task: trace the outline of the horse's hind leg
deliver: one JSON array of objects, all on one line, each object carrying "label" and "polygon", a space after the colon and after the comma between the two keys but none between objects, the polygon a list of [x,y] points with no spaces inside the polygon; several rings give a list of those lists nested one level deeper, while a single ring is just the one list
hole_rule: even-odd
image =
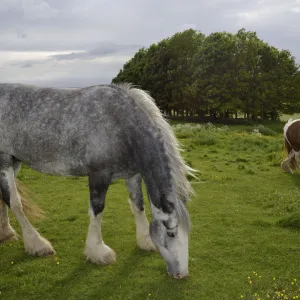
[{"label": "horse's hind leg", "polygon": [[131,209],[132,213],[134,214],[136,226],[136,234],[137,244],[139,247],[141,249],[149,251],[155,251],[157,250],[152,241],[149,234],[149,223],[146,216],[144,208],[144,201],[142,191],[142,178],[139,173],[131,178],[126,180],[126,184],[130,197],[129,202]]},{"label": "horse's hind leg", "polygon": [[26,217],[23,211],[20,197],[17,190],[15,179],[14,163],[14,159],[10,156],[6,155],[1,155],[0,164],[0,188],[2,192],[3,201],[8,205],[18,221],[21,227],[24,243],[25,251],[32,255],[44,256],[56,253],[55,252],[51,245],[49,241],[40,236],[40,235],[34,228]]},{"label": "horse's hind leg", "polygon": [[296,167],[299,171],[300,168],[300,151],[296,152],[295,150],[295,155]]},{"label": "horse's hind leg", "polygon": [[18,240],[17,235],[12,227],[10,226],[8,212],[8,208],[4,201],[1,198],[0,201],[0,243],[11,240]]},{"label": "horse's hind leg", "polygon": [[[1,194],[0,201],[0,243],[11,240],[17,240],[18,238],[17,234],[11,226],[9,222],[8,210],[8,206],[7,206],[2,198]],[[20,167],[20,163],[16,164],[18,163],[14,164],[14,176],[16,177],[18,171]],[[4,155],[0,156],[1,157]]]},{"label": "horse's hind leg", "polygon": [[86,245],[84,253],[87,259],[94,263],[111,264],[115,262],[116,258],[115,252],[109,247],[105,244],[102,238],[101,228],[101,224],[105,203],[105,199],[106,195],[109,185],[110,180],[104,180],[100,173],[93,173],[89,175],[90,204],[90,222],[86,241]]},{"label": "horse's hind leg", "polygon": [[281,167],[285,172],[289,173],[293,173],[292,169],[291,168],[291,163],[294,158],[295,160],[295,154],[294,150],[291,150],[286,159],[282,161],[281,166]]}]

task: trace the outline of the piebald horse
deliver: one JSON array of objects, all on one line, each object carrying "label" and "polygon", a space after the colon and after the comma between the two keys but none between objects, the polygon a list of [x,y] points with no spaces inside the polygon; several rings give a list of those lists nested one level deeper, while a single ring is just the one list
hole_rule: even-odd
[{"label": "piebald horse", "polygon": [[[3,196],[0,202],[0,242],[13,238],[17,235],[9,223],[7,207],[9,207],[21,226],[25,251],[32,255],[43,256],[55,254],[52,244],[39,234],[25,215],[16,181],[16,177],[22,163],[42,173],[70,176],[87,176],[90,195],[90,220],[84,253],[85,257],[93,263],[112,264],[116,258],[115,252],[103,242],[101,231],[101,222],[104,210],[106,194],[110,184],[117,179],[124,178],[130,197],[130,201],[136,224],[137,245],[144,250],[158,250],[166,263],[168,273],[175,278],[182,278],[188,275],[188,247],[190,219],[185,205],[193,191],[186,175],[195,175],[195,171],[186,164],[180,154],[180,147],[170,126],[166,121],[150,95],[144,91],[126,84],[118,85],[101,85],[72,89],[43,88],[19,84],[0,84],[0,188]],[[144,211],[144,203],[141,186],[144,179],[151,206],[152,218],[150,226]]]},{"label": "piebald horse", "polygon": [[296,119],[296,120],[289,119],[287,123],[285,125],[283,131],[284,129],[284,146],[287,153],[287,155],[286,159],[282,161],[281,166],[284,171],[289,173],[293,173],[293,169],[294,170],[300,167],[300,119]]}]

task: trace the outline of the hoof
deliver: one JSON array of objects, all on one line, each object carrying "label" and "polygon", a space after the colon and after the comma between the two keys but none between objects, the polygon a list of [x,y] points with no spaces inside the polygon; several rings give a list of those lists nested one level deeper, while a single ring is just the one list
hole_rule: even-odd
[{"label": "hoof", "polygon": [[188,274],[185,275],[181,274],[176,274],[174,275],[168,272],[169,276],[173,277],[175,279],[182,279],[188,276]]},{"label": "hoof", "polygon": [[293,174],[293,172],[291,168],[284,162],[282,163],[281,164],[281,168],[282,168],[284,172],[288,173]]},{"label": "hoof", "polygon": [[2,230],[1,234],[0,235],[0,243],[3,243],[9,241],[14,241],[18,240],[18,236],[14,230],[9,226],[10,227],[7,227],[3,229]]},{"label": "hoof", "polygon": [[11,234],[7,235],[4,235],[0,237],[0,244],[3,243],[11,241],[17,241],[19,239],[17,235],[15,234]]},{"label": "hoof", "polygon": [[50,242],[44,238],[39,235],[34,236],[36,237],[27,240],[25,244],[25,251],[29,254],[35,256],[44,257],[54,255],[56,254],[56,252],[53,248]]},{"label": "hoof", "polygon": [[116,262],[116,255],[114,251],[109,247],[103,243],[102,244],[98,244],[93,247],[91,245],[87,245],[85,249],[84,254],[87,260],[93,263],[107,265],[112,264]]},{"label": "hoof", "polygon": [[85,247],[84,254],[87,260],[91,262],[100,265],[98,264],[106,265],[110,265],[116,262],[116,255],[115,251],[110,248],[103,243],[94,246],[88,245]]}]

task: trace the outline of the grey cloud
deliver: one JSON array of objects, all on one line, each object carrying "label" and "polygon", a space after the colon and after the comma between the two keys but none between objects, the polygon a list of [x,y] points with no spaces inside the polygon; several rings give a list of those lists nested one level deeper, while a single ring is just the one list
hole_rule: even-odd
[{"label": "grey cloud", "polygon": [[32,79],[28,78],[21,81],[24,83],[31,84],[39,86],[63,88],[82,87],[99,84],[106,84],[110,83],[112,78],[116,75],[120,68],[120,64],[116,63],[106,65],[104,64],[97,64],[92,68],[85,68],[85,70],[81,70],[80,66],[75,67],[72,74],[45,79],[41,75],[41,78],[36,79]]},{"label": "grey cloud", "polygon": [[[17,49],[54,50],[76,49],[81,50],[91,49],[91,44],[103,41],[110,41],[122,44],[141,44],[146,46],[161,39],[171,35],[180,30],[183,24],[196,24],[197,28],[205,32],[216,30],[224,30],[224,22],[228,26],[228,21],[222,18],[223,11],[195,0],[182,2],[181,0],[166,1],[150,0],[142,1],[132,0],[100,1],[90,0],[88,1],[75,1],[71,7],[71,1],[48,1],[46,5],[41,5],[45,11],[40,15],[47,17],[32,18],[32,13],[38,9],[26,9],[28,15],[22,14],[18,8],[8,14],[0,15],[1,28],[5,28],[6,23],[10,29],[6,29],[11,35],[6,38],[0,36],[0,41],[4,39],[4,43],[0,43],[3,50]],[[31,36],[24,43],[16,42],[13,37],[21,27]],[[209,1],[214,4],[214,0]],[[39,3],[44,1],[36,1]]]},{"label": "grey cloud", "polygon": [[50,59],[46,59],[42,60],[40,59],[36,59],[38,60],[23,60],[15,61],[11,63],[10,62],[10,66],[15,67],[26,68],[33,67],[35,65],[45,64],[49,62]]},{"label": "grey cloud", "polygon": [[21,39],[27,38],[29,36],[24,32],[17,34],[17,37]]},{"label": "grey cloud", "polygon": [[24,68],[29,68],[33,67],[33,64],[27,63],[24,64],[19,67]]},{"label": "grey cloud", "polygon": [[[91,61],[81,60],[68,61],[67,63],[50,59],[45,61],[41,60],[39,64],[34,65],[31,67],[23,68],[20,73],[20,67],[26,65],[20,63],[12,65],[7,64],[2,66],[3,68],[0,73],[0,82],[15,82],[32,84],[42,86],[65,87],[81,87],[89,85],[104,83],[110,83],[112,78],[116,75],[122,66],[127,60],[126,56],[119,56],[114,57],[110,57],[107,59]],[[29,64],[29,59],[26,63]]]},{"label": "grey cloud", "polygon": [[88,51],[80,52],[74,52],[67,54],[57,54],[50,57],[56,60],[69,60],[82,59],[87,60],[114,54],[115,55],[121,55],[129,54],[133,55],[138,49],[142,47],[143,46],[133,45],[119,45],[111,43],[107,44],[104,44],[93,49]]},{"label": "grey cloud", "polygon": [[101,76],[97,77],[67,77],[49,80],[31,80],[23,81],[23,83],[31,84],[44,87],[65,88],[75,88],[88,86],[100,84],[107,84],[111,82],[111,78],[108,76]]},{"label": "grey cloud", "polygon": [[[22,0],[23,6],[15,5],[20,1],[12,0],[1,0],[0,17],[0,50],[6,50],[10,51],[17,50],[86,50],[94,48],[97,43],[107,41],[123,44],[139,44],[147,47],[152,43],[169,36],[182,29],[185,24],[195,24],[197,29],[207,34],[216,31],[236,31],[244,26],[247,30],[261,30],[261,23],[264,30],[273,28],[277,23],[278,15],[274,16],[271,20],[264,24],[264,19],[257,22],[249,22],[245,19],[236,17],[238,13],[255,11],[265,7],[270,10],[278,5],[286,7],[279,16],[285,20],[280,35],[291,25],[287,15],[287,10],[293,6],[297,5],[297,1],[259,0],[248,1],[244,0],[211,0],[207,2],[195,0],[171,0],[162,1],[154,0],[147,0],[143,1],[133,0],[98,1],[94,0],[79,1],[63,0],[37,0],[33,1]],[[26,39],[18,39],[16,35],[21,29],[29,35]],[[298,28],[300,24],[299,12],[294,23],[294,28]],[[282,48],[288,48],[290,43],[285,43]],[[267,41],[273,36],[266,36]],[[278,41],[281,36],[277,35]]]},{"label": "grey cloud", "polygon": [[[56,55],[48,59],[59,61],[68,61],[68,64],[72,64],[79,60],[83,61],[103,56],[112,55],[133,54],[140,46],[134,47],[122,45],[139,45],[147,47],[151,44],[189,27],[195,28],[206,34],[217,31],[224,31],[235,32],[243,27],[247,30],[256,31],[259,37],[271,44],[281,49],[290,49],[293,55],[300,61],[299,29],[300,25],[300,5],[298,0],[281,1],[277,0],[212,0],[208,1],[190,0],[183,1],[179,0],[116,0],[112,1],[100,0],[1,0],[0,13],[0,51],[69,51],[73,53],[65,55]],[[22,62],[23,65],[35,63]],[[120,62],[118,69],[123,66]]]},{"label": "grey cloud", "polygon": [[[120,45],[112,43],[103,43],[100,45],[98,44],[94,49],[86,51],[80,52],[73,52],[65,54],[61,54],[51,55],[44,59],[19,60],[11,62],[9,66],[24,68],[34,67],[35,65],[39,65],[46,64],[57,61],[60,62],[66,61],[83,60],[92,60],[96,58],[111,56],[117,57],[128,56],[133,56],[136,51],[143,46],[135,45]],[[120,69],[122,66],[120,64]]]}]

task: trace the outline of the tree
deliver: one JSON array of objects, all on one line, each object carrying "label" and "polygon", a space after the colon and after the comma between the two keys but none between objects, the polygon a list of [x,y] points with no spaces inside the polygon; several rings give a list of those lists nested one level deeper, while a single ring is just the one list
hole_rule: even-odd
[{"label": "tree", "polygon": [[216,118],[228,118],[243,113],[244,117],[253,119],[264,118],[277,119],[280,113],[291,113],[300,112],[300,74],[299,67],[289,51],[278,49],[269,45],[257,37],[257,33],[241,29],[235,34],[224,32],[216,32],[206,36],[200,32],[191,29],[177,33],[170,37],[150,46],[148,49],[142,48],[123,67],[112,82],[131,82],[151,92],[159,107],[168,115],[197,115],[202,118],[207,115]]}]

